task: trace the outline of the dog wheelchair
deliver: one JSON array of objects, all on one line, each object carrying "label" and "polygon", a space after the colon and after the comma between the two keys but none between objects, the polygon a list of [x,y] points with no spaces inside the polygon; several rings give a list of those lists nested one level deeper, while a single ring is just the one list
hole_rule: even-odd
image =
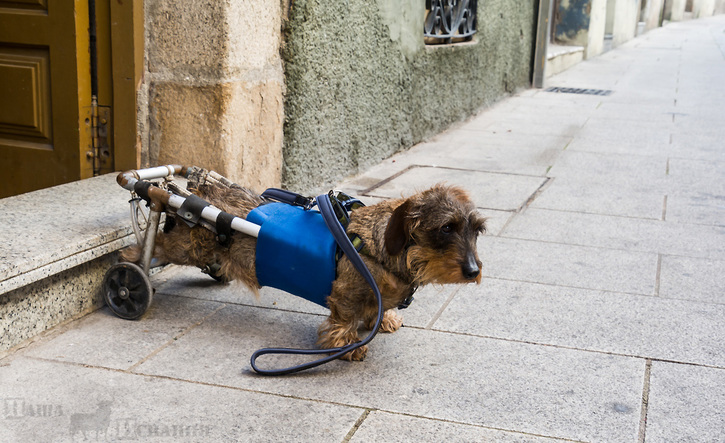
[{"label": "dog wheelchair", "polygon": [[[137,242],[142,248],[140,263],[120,262],[107,271],[102,284],[103,298],[110,310],[119,317],[130,320],[138,319],[146,312],[151,304],[154,292],[149,277],[153,269],[164,264],[155,262],[153,255],[156,238],[163,216],[177,216],[190,226],[199,225],[214,232],[219,243],[228,245],[236,231],[257,238],[256,259],[259,265],[257,274],[260,286],[272,286],[324,306],[335,276],[335,265],[330,266],[326,257],[344,254],[371,287],[378,303],[377,321],[370,334],[361,341],[338,348],[316,349],[267,348],[256,351],[251,358],[251,366],[258,373],[265,375],[284,375],[312,368],[336,359],[369,343],[379,330],[383,317],[382,297],[374,279],[358,253],[362,245],[358,237],[349,238],[345,230],[349,221],[349,212],[363,205],[360,201],[342,193],[332,192],[313,198],[278,189],[269,189],[260,195],[265,203],[248,214],[246,219],[222,211],[183,187],[177,179],[181,178],[196,186],[207,184],[228,187],[239,187],[218,173],[193,166],[168,165],[123,172],[117,176],[118,185],[131,192],[130,209],[132,228]],[[316,360],[282,369],[260,369],[255,360],[265,354],[328,355]],[[314,242],[314,250],[308,250],[290,242],[291,236],[285,232],[289,225],[304,225],[305,234],[319,234],[323,240]],[[277,269],[280,254],[297,261],[290,266],[306,278],[286,278],[286,273]],[[223,280],[218,270],[212,264],[201,270],[217,280]],[[280,212],[292,217],[293,222],[289,223],[276,221],[275,214]],[[260,269],[271,269],[264,273]]]}]

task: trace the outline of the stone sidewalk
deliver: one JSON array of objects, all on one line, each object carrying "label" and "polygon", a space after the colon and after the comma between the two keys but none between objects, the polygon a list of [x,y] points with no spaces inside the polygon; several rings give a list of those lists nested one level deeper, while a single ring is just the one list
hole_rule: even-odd
[{"label": "stone sidewalk", "polygon": [[[170,268],[154,277],[154,305],[140,321],[123,321],[104,309],[57,329],[0,360],[0,441],[312,441],[316,442],[559,441],[646,442],[673,441],[725,441],[725,73],[725,15],[708,19],[670,24],[550,79],[549,87],[612,91],[608,96],[527,90],[502,102],[466,122],[339,185],[369,202],[410,193],[440,181],[466,186],[489,221],[489,233],[478,241],[485,277],[481,286],[427,287],[419,291],[400,332],[377,335],[362,363],[335,362],[301,374],[279,378],[260,377],[250,371],[249,358],[256,348],[271,346],[312,348],[323,308],[267,288],[258,302],[237,285],[220,285],[194,269]],[[259,363],[277,366],[290,362],[271,358]]]}]

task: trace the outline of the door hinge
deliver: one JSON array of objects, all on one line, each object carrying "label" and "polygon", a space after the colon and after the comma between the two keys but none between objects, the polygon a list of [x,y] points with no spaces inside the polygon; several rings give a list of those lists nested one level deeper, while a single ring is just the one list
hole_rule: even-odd
[{"label": "door hinge", "polygon": [[91,144],[90,148],[87,152],[86,157],[92,164],[93,175],[95,176],[114,171],[113,164],[111,113],[111,107],[103,106],[99,106],[95,97],[93,97],[91,108]]}]

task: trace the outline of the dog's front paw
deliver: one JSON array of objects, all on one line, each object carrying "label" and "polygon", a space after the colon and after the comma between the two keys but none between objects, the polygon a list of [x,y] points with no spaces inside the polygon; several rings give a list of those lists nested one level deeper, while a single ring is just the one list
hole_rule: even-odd
[{"label": "dog's front paw", "polygon": [[353,351],[348,353],[344,355],[341,359],[349,361],[362,361],[366,357],[368,349],[367,345],[358,348]]},{"label": "dog's front paw", "polygon": [[392,309],[385,312],[379,331],[391,333],[396,331],[402,326],[403,322],[403,318]]},{"label": "dog's front paw", "polygon": [[[403,318],[399,315],[392,309],[391,309],[384,312],[383,317],[379,331],[384,332],[391,333],[396,331],[402,326],[403,322]],[[374,327],[378,317],[374,317],[367,320],[365,325],[370,331]]]},{"label": "dog's front paw", "polygon": [[[358,342],[359,338],[354,324],[347,324],[343,325],[333,322],[329,318],[319,326],[318,335],[318,345],[322,348],[330,349],[335,348],[341,348],[349,345]],[[362,346],[342,356],[342,359],[350,361],[360,361],[364,359],[367,353],[367,346]]]}]

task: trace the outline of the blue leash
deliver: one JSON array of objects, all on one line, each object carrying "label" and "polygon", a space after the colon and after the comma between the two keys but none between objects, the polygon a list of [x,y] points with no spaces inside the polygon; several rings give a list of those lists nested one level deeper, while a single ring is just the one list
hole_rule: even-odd
[{"label": "blue leash", "polygon": [[[376,322],[370,334],[363,340],[343,347],[323,349],[266,348],[255,351],[251,358],[251,365],[254,371],[262,375],[274,376],[291,374],[319,366],[341,357],[348,353],[368,344],[375,336],[381,325],[383,317],[383,309],[382,296],[372,275],[348,237],[336,215],[329,195],[325,194],[316,197],[317,205],[326,224],[338,245],[356,269],[363,277],[372,289],[377,300],[378,306],[378,313]],[[257,358],[267,354],[319,355],[328,354],[328,356],[314,361],[281,369],[260,369],[256,364]]]}]

